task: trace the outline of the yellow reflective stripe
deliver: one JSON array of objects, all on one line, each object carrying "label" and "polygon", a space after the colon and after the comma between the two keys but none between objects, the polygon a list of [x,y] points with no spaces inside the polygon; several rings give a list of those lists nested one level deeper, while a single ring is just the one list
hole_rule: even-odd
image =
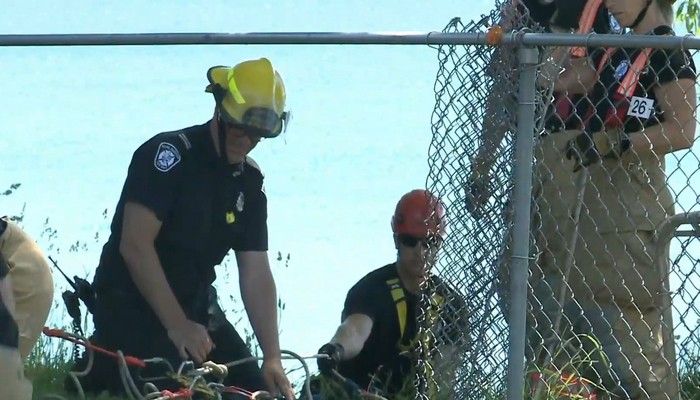
[{"label": "yellow reflective stripe", "polygon": [[229,88],[229,90],[234,98],[235,101],[239,104],[245,104],[246,102],[240,91],[237,86],[234,76],[234,70],[232,67],[228,72],[227,76]]},{"label": "yellow reflective stripe", "polygon": [[445,298],[438,294],[431,294],[427,314],[427,326],[422,340],[424,356],[426,360],[425,367],[425,375],[427,383],[429,396],[431,399],[436,398],[439,392],[439,389],[434,377],[435,373],[433,366],[433,360],[431,356],[432,348],[434,345],[434,338],[431,332],[431,327],[433,327],[437,321],[441,310],[444,306]]},{"label": "yellow reflective stripe", "polygon": [[405,331],[407,315],[407,308],[405,298],[405,293],[401,287],[400,282],[398,278],[387,280],[386,284],[391,288],[391,294],[396,306],[400,329],[400,336],[399,341],[403,338]]},{"label": "yellow reflective stripe", "polygon": [[[426,358],[425,367],[425,376],[428,386],[428,392],[431,399],[435,398],[439,394],[439,389],[434,378],[435,373],[430,355],[433,344],[433,339],[428,328],[419,340],[422,345],[424,354]],[[390,289],[392,297],[395,303],[400,326],[400,340],[404,337],[407,315],[407,307],[405,297],[405,293],[401,286],[399,278],[394,278],[386,281]],[[428,327],[433,326],[438,320],[440,311],[445,305],[445,297],[438,294],[434,294],[430,296],[429,306],[427,312],[427,319]]]}]

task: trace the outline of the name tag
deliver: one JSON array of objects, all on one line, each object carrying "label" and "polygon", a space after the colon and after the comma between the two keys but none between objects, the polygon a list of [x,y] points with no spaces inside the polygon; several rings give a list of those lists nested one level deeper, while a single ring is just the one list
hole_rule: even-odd
[{"label": "name tag", "polygon": [[630,116],[648,119],[651,115],[654,109],[654,102],[652,99],[634,96],[630,99],[630,106],[627,115]]}]

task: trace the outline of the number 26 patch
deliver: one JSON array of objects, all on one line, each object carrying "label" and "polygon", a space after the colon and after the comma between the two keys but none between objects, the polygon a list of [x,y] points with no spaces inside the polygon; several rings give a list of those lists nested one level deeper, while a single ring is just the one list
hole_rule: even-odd
[{"label": "number 26 patch", "polygon": [[630,105],[628,110],[627,115],[630,116],[648,119],[651,115],[654,110],[654,100],[637,96],[633,96],[630,101]]}]

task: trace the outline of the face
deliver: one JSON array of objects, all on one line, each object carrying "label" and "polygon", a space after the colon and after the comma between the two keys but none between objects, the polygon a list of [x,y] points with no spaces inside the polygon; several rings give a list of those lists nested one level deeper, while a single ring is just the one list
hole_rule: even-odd
[{"label": "face", "polygon": [[261,140],[260,136],[249,134],[243,129],[232,125],[226,124],[226,152],[230,163],[237,163],[243,161],[248,154],[252,151]]},{"label": "face", "polygon": [[442,243],[442,239],[434,236],[428,237],[419,237],[403,234],[397,234],[395,239],[398,251],[398,257],[399,265],[409,276],[420,277],[425,276],[426,272],[434,265],[438,251]]},{"label": "face", "polygon": [[647,0],[605,0],[605,6],[623,27],[628,27],[632,25],[637,17],[647,4]]}]

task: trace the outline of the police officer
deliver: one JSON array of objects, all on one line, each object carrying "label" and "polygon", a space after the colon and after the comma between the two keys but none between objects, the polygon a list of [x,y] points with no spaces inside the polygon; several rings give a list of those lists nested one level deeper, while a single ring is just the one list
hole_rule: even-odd
[{"label": "police officer", "polygon": [[[216,103],[213,118],[206,123],[156,135],[141,145],[134,153],[111,226],[111,235],[104,246],[92,286],[96,296],[94,316],[94,342],[104,348],[141,358],[164,357],[176,367],[187,358],[198,364],[206,360],[225,363],[252,356],[246,345],[226,318],[217,301],[217,295],[212,285],[216,277],[215,268],[233,248],[237,260],[242,299],[264,356],[262,368],[251,362],[230,369],[224,384],[237,386],[251,391],[268,390],[274,395],[281,393],[289,399],[295,398],[282,366],[278,335],[276,290],[268,259],[267,203],[261,168],[248,155],[262,138],[275,138],[285,129],[288,119],[285,109],[286,92],[282,78],[267,58],[242,61],[233,67],[218,66],[209,68],[207,92],[212,93]],[[123,392],[116,362],[98,354],[91,374],[83,383],[91,391]],[[178,384],[166,385],[158,381],[159,388],[178,389]]]},{"label": "police officer", "polygon": [[[319,353],[330,356],[317,362],[322,375],[329,375],[334,369],[363,388],[372,387],[391,397],[400,393],[406,395],[414,387],[419,359],[429,364],[423,375],[430,380],[424,384],[432,388],[437,383],[444,392],[456,384],[448,369],[460,365],[459,356],[463,354],[468,331],[465,302],[459,294],[439,278],[428,271],[434,264],[438,250],[445,236],[445,220],[444,209],[438,198],[427,191],[417,189],[406,193],[398,202],[391,223],[398,260],[366,274],[348,292],[342,314],[342,322],[329,342],[320,348]],[[422,325],[433,332],[435,341],[430,344],[430,338],[419,332]],[[421,287],[430,299],[430,307],[422,302]]]},{"label": "police officer", "polygon": [[[556,83],[557,89],[588,94],[595,110],[582,129],[568,130],[552,135],[540,155],[539,174],[548,176],[538,208],[543,209],[539,241],[546,243],[547,251],[540,256],[541,279],[533,279],[534,289],[542,309],[537,311],[539,336],[554,342],[582,335],[596,338],[609,361],[610,369],[602,361],[594,364],[588,378],[601,384],[616,397],[635,400],[679,398],[679,388],[674,368],[672,327],[662,315],[669,312],[670,296],[662,283],[669,268],[669,243],[656,243],[655,234],[660,225],[674,213],[674,203],[664,172],[666,155],[692,146],[696,130],[696,68],[688,51],[666,49],[610,48],[597,50],[585,58],[573,61]],[[621,24],[635,35],[674,35],[672,0],[606,0],[605,4]],[[571,207],[580,192],[574,183],[584,171],[588,174],[576,236],[571,216]],[[568,280],[562,281],[572,237],[578,237]],[[570,291],[564,304],[559,304],[560,287]],[[561,316],[561,324],[554,333],[550,323]],[[559,368],[571,359],[554,360]],[[586,351],[585,342],[575,349]]]}]

